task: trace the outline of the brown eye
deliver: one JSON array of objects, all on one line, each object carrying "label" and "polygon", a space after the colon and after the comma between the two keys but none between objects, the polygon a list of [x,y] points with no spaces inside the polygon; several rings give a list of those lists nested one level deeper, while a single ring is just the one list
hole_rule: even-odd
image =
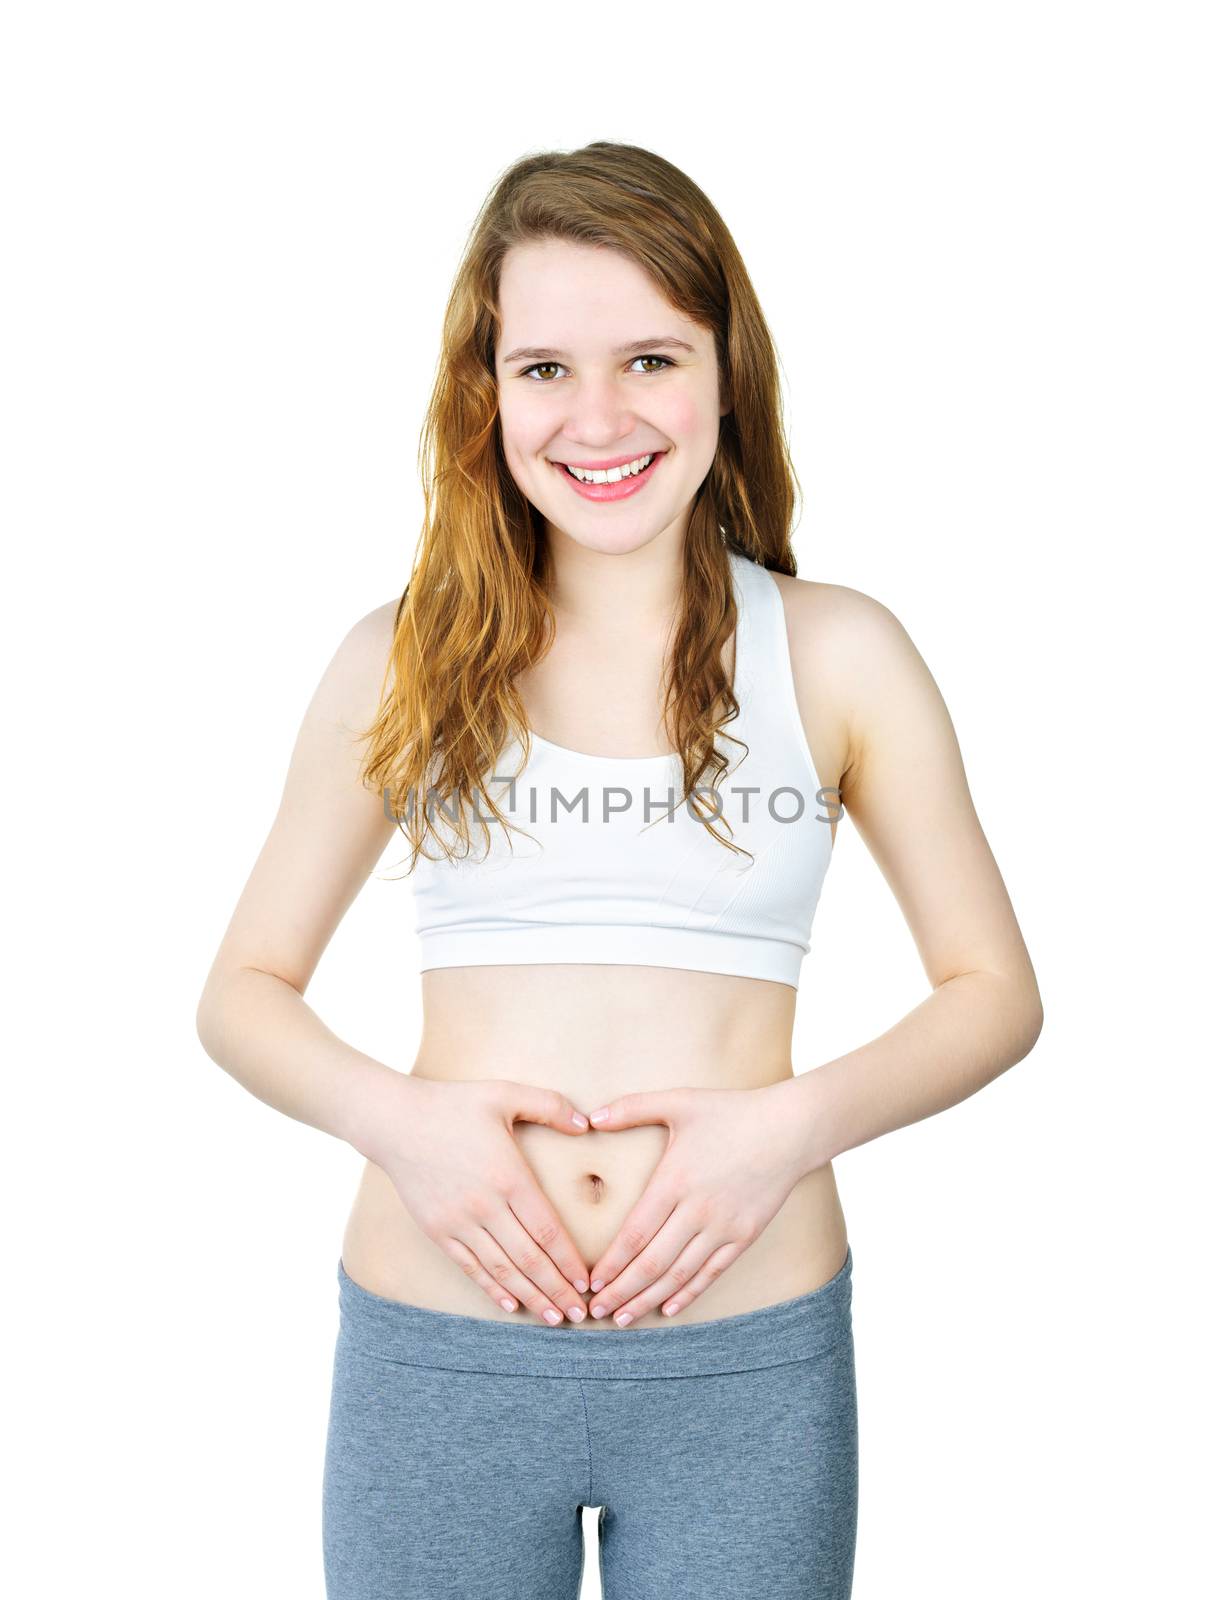
[{"label": "brown eye", "polygon": [[[633,360],[660,363],[659,367],[651,370],[662,371],[677,364],[669,358],[658,355],[640,355]],[[558,369],[561,364],[554,362],[544,362],[535,364],[521,371],[520,376],[527,377],[534,373],[547,369]],[[538,378],[531,381],[542,383],[553,381]],[[650,372],[641,375],[652,375]]]}]

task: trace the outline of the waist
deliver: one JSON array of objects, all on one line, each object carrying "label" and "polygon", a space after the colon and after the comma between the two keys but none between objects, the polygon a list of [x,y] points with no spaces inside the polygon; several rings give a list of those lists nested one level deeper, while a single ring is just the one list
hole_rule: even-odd
[{"label": "waist", "polygon": [[[664,1317],[657,1306],[622,1330],[609,1318],[570,1323],[552,1330],[529,1311],[504,1312],[414,1223],[382,1169],[367,1161],[342,1240],[341,1259],[349,1276],[368,1292],[418,1308],[550,1331],[565,1330],[603,1337],[628,1337],[638,1329],[670,1327],[739,1315],[808,1293],[826,1283],[842,1264],[847,1244],[847,1228],[831,1164],[826,1164],[800,1179],[761,1236],[676,1318]],[[664,1149],[665,1129],[638,1128],[612,1135],[620,1144],[582,1172],[572,1170],[562,1135],[541,1128],[542,1140],[526,1139],[526,1160],[585,1261],[592,1262],[608,1247],[642,1192]]]},{"label": "waist", "polygon": [[[433,970],[424,974],[425,1028],[413,1073],[438,1080],[498,1078],[558,1089],[586,1113],[626,1092],[654,1092],[676,1087],[759,1088],[792,1076],[791,1047],[795,992],[784,985],[709,973],[635,967],[551,966]],[[668,1126],[659,1124],[569,1138],[540,1124],[516,1122],[514,1132],[520,1152],[586,1261],[593,1262],[609,1246],[668,1147]],[[846,1249],[846,1226],[829,1164],[801,1178],[762,1236],[676,1319],[679,1324],[737,1315],[815,1290],[839,1269]],[[366,1166],[343,1242],[342,1258],[352,1279],[373,1292],[423,1308],[520,1324],[530,1313],[504,1313],[416,1226],[384,1172],[370,1161]],[[580,1332],[630,1336],[610,1322],[590,1320],[570,1326]],[[672,1327],[657,1308],[631,1327]]]}]

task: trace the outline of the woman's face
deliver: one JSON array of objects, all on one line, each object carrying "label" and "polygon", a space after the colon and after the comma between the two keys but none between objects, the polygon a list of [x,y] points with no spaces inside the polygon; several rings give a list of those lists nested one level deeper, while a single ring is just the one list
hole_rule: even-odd
[{"label": "woman's face", "polygon": [[[503,261],[500,290],[500,332],[496,348],[501,437],[508,468],[518,487],[545,519],[549,538],[566,537],[587,548],[608,553],[628,553],[665,534],[683,538],[690,504],[712,463],[718,443],[720,418],[730,408],[720,397],[713,335],[674,309],[638,265],[616,251],[548,239],[514,247]],[[584,492],[559,463],[580,465],[627,461],[655,455],[650,470]]]}]

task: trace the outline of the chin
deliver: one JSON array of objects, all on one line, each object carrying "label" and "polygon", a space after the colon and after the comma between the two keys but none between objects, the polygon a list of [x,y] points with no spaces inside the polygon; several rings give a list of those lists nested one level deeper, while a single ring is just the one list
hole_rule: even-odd
[{"label": "chin", "polygon": [[649,527],[622,528],[573,532],[547,518],[547,532],[549,537],[559,537],[574,545],[598,554],[626,556],[645,548],[661,536],[668,524],[656,528]]}]

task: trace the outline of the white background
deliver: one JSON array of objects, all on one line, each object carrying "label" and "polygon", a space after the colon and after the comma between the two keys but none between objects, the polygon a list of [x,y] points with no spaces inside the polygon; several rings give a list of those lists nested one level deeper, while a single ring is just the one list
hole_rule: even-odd
[{"label": "white background", "polygon": [[[269,1110],[208,1059],[195,1036],[195,1005],[216,945],[273,817],[300,716],[332,651],[356,618],[402,591],[423,514],[415,454],[447,290],[475,211],[500,171],[525,152],[611,138],[655,148],[703,185],[738,240],[780,351],[802,505],[795,539],[801,574],[874,594],[901,618],[939,683],[1043,989],[1046,1027],[1033,1054],[963,1106],[847,1153],[835,1164],[853,1247],[862,1483],[854,1600],[1214,1593],[1213,1072],[1212,562],[1216,535],[1215,54],[1203,6],[1068,3],[613,8],[324,6],[214,3],[13,6],[1,32],[4,598],[9,748],[6,1242],[6,1590],[15,1594],[321,1599],[321,1472],[337,1311],[336,1258],[361,1159],[347,1146]],[[802,1071],[879,1035],[927,993],[912,942],[876,866],[844,823],[802,982],[795,1061]],[[307,999],[343,1039],[405,1070],[419,1026],[412,909],[397,839],[331,944]],[[584,1596],[600,1594],[590,1545]]]}]

